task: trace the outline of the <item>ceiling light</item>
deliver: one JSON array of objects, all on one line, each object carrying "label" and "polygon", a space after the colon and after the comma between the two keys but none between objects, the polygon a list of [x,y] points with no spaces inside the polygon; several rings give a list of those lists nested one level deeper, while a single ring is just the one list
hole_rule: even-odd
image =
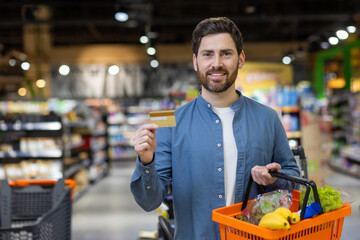
[{"label": "ceiling light", "polygon": [[26,88],[19,88],[18,91],[18,95],[20,96],[24,96],[28,93],[27,92]]},{"label": "ceiling light", "polygon": [[291,59],[289,56],[284,56],[282,60],[283,63],[287,65],[290,64],[292,60]]},{"label": "ceiling light", "polygon": [[147,51],[148,55],[155,55],[156,51],[157,50],[153,47],[149,47],[148,49],[147,47]]},{"label": "ceiling light", "polygon": [[120,22],[126,22],[129,18],[128,14],[122,9],[122,10],[117,11],[115,14],[115,19]]},{"label": "ceiling light", "polygon": [[320,45],[322,49],[327,49],[331,46],[330,45],[329,43],[324,41],[325,42],[321,42]]},{"label": "ceiling light", "polygon": [[159,62],[155,59],[152,59],[150,62],[150,66],[153,68],[157,68],[159,66]]},{"label": "ceiling light", "polygon": [[336,30],[336,35],[340,40],[344,40],[348,38],[349,35],[347,31],[343,30],[338,30],[337,32]]},{"label": "ceiling light", "polygon": [[245,7],[245,13],[248,14],[252,14],[256,11],[256,7],[254,6],[250,6],[252,5]]},{"label": "ceiling light", "polygon": [[115,75],[119,73],[119,67],[117,65],[113,65],[109,67],[108,72],[110,75]]},{"label": "ceiling light", "polygon": [[36,82],[36,86],[39,88],[44,88],[46,85],[46,81],[43,79],[38,79]]},{"label": "ceiling light", "polygon": [[149,42],[149,38],[148,37],[144,35],[145,36],[141,36],[140,38],[140,42],[143,44],[145,44]]},{"label": "ceiling light", "polygon": [[356,27],[354,26],[348,26],[347,29],[348,32],[351,33],[355,33],[356,31]]},{"label": "ceiling light", "polygon": [[28,62],[24,62],[21,64],[21,68],[26,71],[27,70],[31,69],[30,68],[30,63]]},{"label": "ceiling light", "polygon": [[70,69],[68,65],[63,65],[59,67],[59,73],[64,76],[68,75],[70,71]]},{"label": "ceiling light", "polygon": [[9,64],[12,68],[13,67],[16,65],[16,59],[14,58],[10,58],[9,60]]},{"label": "ceiling light", "polygon": [[339,43],[339,39],[336,37],[330,37],[328,40],[331,45],[337,45]]}]

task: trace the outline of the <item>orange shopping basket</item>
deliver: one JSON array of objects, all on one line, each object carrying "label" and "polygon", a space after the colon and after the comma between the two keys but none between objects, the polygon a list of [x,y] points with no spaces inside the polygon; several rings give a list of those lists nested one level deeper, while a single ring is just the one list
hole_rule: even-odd
[{"label": "orange shopping basket", "polygon": [[[243,202],[225,207],[214,209],[212,213],[212,220],[219,223],[221,239],[224,240],[277,240],[300,240],[319,239],[323,240],[328,239],[335,240],[339,240],[341,235],[344,217],[351,214],[351,204],[345,204],[338,209],[325,213],[320,214],[312,218],[304,219],[303,220],[305,211],[301,211],[301,221],[292,225],[290,230],[270,230],[238,219],[238,217],[247,204],[252,181],[251,176]],[[314,197],[316,202],[320,203],[317,191],[316,185],[313,181],[280,173],[271,172],[271,175],[277,177],[286,179],[306,186],[306,191],[302,207],[305,210],[311,189],[313,189]],[[298,211],[300,192],[295,190],[293,192],[293,201],[290,210],[294,212]]]}]

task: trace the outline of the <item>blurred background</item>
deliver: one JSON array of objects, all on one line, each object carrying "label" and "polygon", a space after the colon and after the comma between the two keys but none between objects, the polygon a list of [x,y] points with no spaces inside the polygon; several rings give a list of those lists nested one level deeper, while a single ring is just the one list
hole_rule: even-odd
[{"label": "blurred background", "polygon": [[159,214],[162,210],[146,213],[135,204],[129,189],[130,177],[136,164],[132,141],[133,132],[142,124],[149,120],[148,111],[174,109],[198,96],[200,87],[192,65],[191,34],[198,22],[209,17],[226,16],[236,23],[243,35],[246,60],[244,68],[239,71],[236,86],[244,95],[276,109],[281,118],[292,148],[302,146],[306,151],[308,176],[320,186],[329,185],[351,193],[351,198],[345,199],[352,204],[352,215],[345,219],[342,239],[358,239],[360,219],[359,209],[360,169],[360,2],[356,0],[251,0],[236,1],[186,0],[163,1],[159,0],[80,0],[76,1],[62,0],[1,0],[0,8],[0,179],[48,179],[71,178],[77,181],[73,206],[72,229],[73,239],[137,239],[141,237],[140,231],[148,231],[156,235]]}]

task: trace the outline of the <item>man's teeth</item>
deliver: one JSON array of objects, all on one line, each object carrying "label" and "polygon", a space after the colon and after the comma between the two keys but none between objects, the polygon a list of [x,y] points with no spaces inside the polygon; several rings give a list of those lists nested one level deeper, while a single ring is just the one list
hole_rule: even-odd
[{"label": "man's teeth", "polygon": [[212,73],[211,75],[219,76],[224,75],[223,73]]}]

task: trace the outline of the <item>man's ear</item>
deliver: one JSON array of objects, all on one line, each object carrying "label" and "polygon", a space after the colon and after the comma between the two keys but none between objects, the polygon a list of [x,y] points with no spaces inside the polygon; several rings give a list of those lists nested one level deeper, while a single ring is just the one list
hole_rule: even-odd
[{"label": "man's ear", "polygon": [[197,68],[197,60],[195,59],[197,59],[195,54],[193,54],[193,66],[195,71],[199,70]]},{"label": "man's ear", "polygon": [[239,64],[238,68],[241,69],[242,69],[243,66],[245,62],[245,55],[244,51],[241,51],[240,55],[239,56]]}]

